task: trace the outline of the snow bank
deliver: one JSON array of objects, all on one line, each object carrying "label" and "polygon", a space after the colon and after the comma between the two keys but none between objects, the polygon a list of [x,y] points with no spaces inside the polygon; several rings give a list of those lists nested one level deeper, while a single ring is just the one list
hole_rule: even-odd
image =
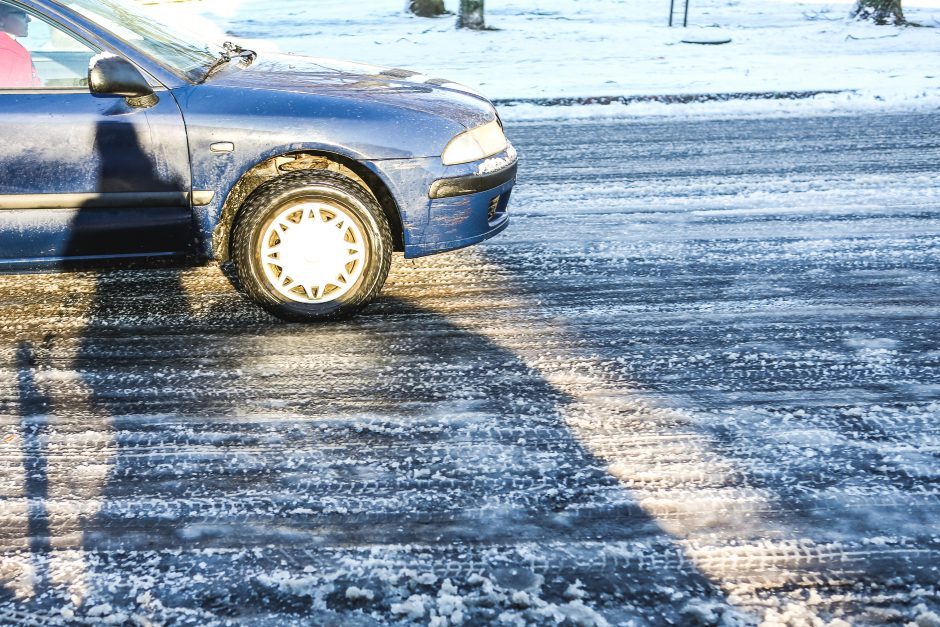
[{"label": "snow bank", "polygon": [[[691,0],[690,29],[667,27],[667,2],[628,2],[621,0],[490,0],[487,4],[487,22],[500,30],[477,32],[455,31],[453,17],[426,19],[406,15],[397,0],[365,0],[352,4],[339,0],[285,0],[274,5],[262,0],[202,1],[175,10],[194,10],[220,23],[229,34],[261,50],[277,50],[343,58],[387,66],[406,67],[476,87],[492,99],[522,99],[595,96],[853,90],[854,97],[814,99],[801,107],[863,106],[867,102],[919,102],[925,92],[940,88],[940,29],[880,27],[848,19],[851,0]],[[940,25],[939,0],[905,0],[907,18],[928,26]],[[691,37],[731,38],[726,45],[696,45],[681,42]],[[660,114],[665,106],[629,105],[630,115]],[[700,113],[717,109],[727,112],[728,105],[682,106]],[[784,104],[751,104],[742,110],[762,111]],[[456,0],[447,0],[448,9],[456,10]],[[544,115],[533,108],[531,116]]]}]

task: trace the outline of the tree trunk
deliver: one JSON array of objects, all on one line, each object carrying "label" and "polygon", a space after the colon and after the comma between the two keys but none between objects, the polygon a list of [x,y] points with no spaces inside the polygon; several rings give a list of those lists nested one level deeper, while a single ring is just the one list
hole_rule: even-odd
[{"label": "tree trunk", "polygon": [[883,24],[903,25],[907,23],[904,17],[901,4],[901,0],[857,0],[852,12],[853,17],[860,19],[873,20],[876,24],[885,25]]},{"label": "tree trunk", "polygon": [[420,17],[432,17],[447,14],[444,4],[444,0],[406,0],[406,10]]},{"label": "tree trunk", "polygon": [[480,30],[485,28],[484,15],[484,0],[460,0],[460,5],[457,28],[467,28]]}]

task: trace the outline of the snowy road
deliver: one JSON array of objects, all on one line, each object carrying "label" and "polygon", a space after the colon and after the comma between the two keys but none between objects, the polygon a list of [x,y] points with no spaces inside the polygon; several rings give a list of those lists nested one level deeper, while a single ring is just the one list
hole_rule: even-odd
[{"label": "snowy road", "polygon": [[383,298],[355,321],[311,327],[269,320],[236,293],[217,268],[0,277],[0,624],[382,624],[736,624],[940,624],[940,341],[939,114],[773,120],[515,122],[508,131],[524,157],[509,231],[480,247],[412,262],[399,259]]}]

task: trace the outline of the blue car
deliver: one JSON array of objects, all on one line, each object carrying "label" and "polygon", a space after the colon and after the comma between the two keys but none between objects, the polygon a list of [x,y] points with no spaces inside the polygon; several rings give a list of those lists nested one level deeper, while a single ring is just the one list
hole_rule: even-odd
[{"label": "blue car", "polygon": [[295,55],[258,54],[234,44],[204,42],[144,15],[136,5],[118,0],[0,0],[0,269],[7,271],[78,267],[91,260],[177,258],[193,263],[232,262],[241,288],[260,305],[284,319],[307,320],[347,315],[363,307],[381,291],[395,250],[414,257],[470,246],[497,234],[508,225],[507,207],[516,176],[517,156],[491,103],[465,87],[411,72]]}]

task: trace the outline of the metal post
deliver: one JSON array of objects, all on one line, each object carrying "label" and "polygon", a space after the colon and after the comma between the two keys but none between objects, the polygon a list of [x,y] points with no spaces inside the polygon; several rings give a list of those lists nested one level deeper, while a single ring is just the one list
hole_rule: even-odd
[{"label": "metal post", "polygon": [[[670,0],[669,17],[668,26],[671,27],[673,26],[674,13],[675,9],[675,0]],[[684,9],[683,27],[687,27],[688,20],[689,6],[690,0],[685,0]]]}]

